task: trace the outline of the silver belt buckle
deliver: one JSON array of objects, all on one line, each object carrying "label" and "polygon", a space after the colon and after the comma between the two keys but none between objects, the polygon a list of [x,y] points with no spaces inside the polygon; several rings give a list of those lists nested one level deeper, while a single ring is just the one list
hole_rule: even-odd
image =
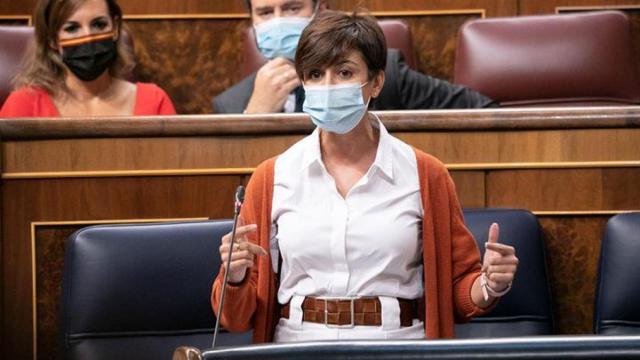
[{"label": "silver belt buckle", "polygon": [[[340,301],[346,300],[350,301],[350,324],[340,325],[334,325],[328,323],[328,304],[327,299],[322,300],[325,302],[324,309],[324,321],[325,325],[329,328],[339,328],[337,329],[354,328],[355,326],[355,310],[354,301],[358,298],[351,298],[347,299],[337,299]],[[339,316],[338,319],[339,321]]]}]

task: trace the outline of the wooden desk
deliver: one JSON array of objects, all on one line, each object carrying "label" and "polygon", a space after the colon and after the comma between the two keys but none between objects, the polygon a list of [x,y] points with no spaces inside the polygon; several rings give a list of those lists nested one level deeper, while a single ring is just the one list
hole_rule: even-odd
[{"label": "wooden desk", "polygon": [[[240,116],[181,116],[168,118],[54,119],[0,120],[2,163],[2,288],[3,358],[21,358],[37,350],[54,355],[58,322],[58,309],[64,238],[77,228],[95,223],[230,217],[234,188],[247,180],[255,166],[265,159],[278,154],[312,130],[312,125],[304,115]],[[616,108],[394,112],[379,113],[389,130],[401,139],[440,158],[448,165],[456,183],[464,207],[506,207],[525,208],[537,213],[545,231],[558,334],[590,333],[597,264],[602,227],[611,214],[640,209],[640,107]]]}]

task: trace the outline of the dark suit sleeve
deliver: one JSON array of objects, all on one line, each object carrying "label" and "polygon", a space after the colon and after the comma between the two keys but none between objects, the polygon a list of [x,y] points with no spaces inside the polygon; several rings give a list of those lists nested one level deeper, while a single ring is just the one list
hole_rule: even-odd
[{"label": "dark suit sleeve", "polygon": [[243,113],[247,106],[253,91],[255,81],[256,73],[254,73],[247,77],[223,92],[212,99],[213,113],[224,114],[236,114]]},{"label": "dark suit sleeve", "polygon": [[405,109],[409,110],[424,109],[453,109],[499,107],[498,103],[479,93],[463,86],[452,84],[446,81],[429,76],[413,70],[408,67],[399,51],[390,49],[387,60],[386,77],[385,84],[375,107],[380,110]]},{"label": "dark suit sleeve", "polygon": [[224,102],[220,101],[218,97],[214,97],[212,100],[212,105],[213,113],[221,114],[225,114],[230,112],[224,108]]}]

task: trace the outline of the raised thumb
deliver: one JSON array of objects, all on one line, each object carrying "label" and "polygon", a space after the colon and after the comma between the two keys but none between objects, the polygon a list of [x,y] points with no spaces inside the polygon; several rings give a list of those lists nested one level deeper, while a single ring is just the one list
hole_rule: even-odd
[{"label": "raised thumb", "polygon": [[488,243],[497,243],[499,238],[499,227],[498,223],[492,223],[489,230],[488,241]]}]

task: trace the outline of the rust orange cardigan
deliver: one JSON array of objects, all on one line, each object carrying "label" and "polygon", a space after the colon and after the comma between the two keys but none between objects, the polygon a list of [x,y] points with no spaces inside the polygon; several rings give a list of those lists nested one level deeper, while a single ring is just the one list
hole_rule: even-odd
[{"label": "rust orange cardigan", "polygon": [[[443,164],[435,158],[415,149],[421,189],[421,196],[424,208],[423,231],[424,294],[426,310],[425,328],[426,338],[449,338],[454,336],[454,321],[463,322],[488,310],[477,307],[471,300],[471,288],[475,280],[480,274],[480,255],[475,241],[465,225],[453,182]],[[227,286],[221,324],[230,331],[247,331],[253,327],[253,343],[272,342],[275,327],[279,319],[279,306],[277,299],[276,277],[272,269],[270,255],[260,257],[241,284]],[[248,238],[265,249],[269,250],[271,215],[271,205],[273,190],[275,157],[260,164],[249,181],[241,214],[245,224],[257,223],[258,231]],[[211,300],[213,310],[217,313],[224,271],[222,267],[213,285]]]}]

